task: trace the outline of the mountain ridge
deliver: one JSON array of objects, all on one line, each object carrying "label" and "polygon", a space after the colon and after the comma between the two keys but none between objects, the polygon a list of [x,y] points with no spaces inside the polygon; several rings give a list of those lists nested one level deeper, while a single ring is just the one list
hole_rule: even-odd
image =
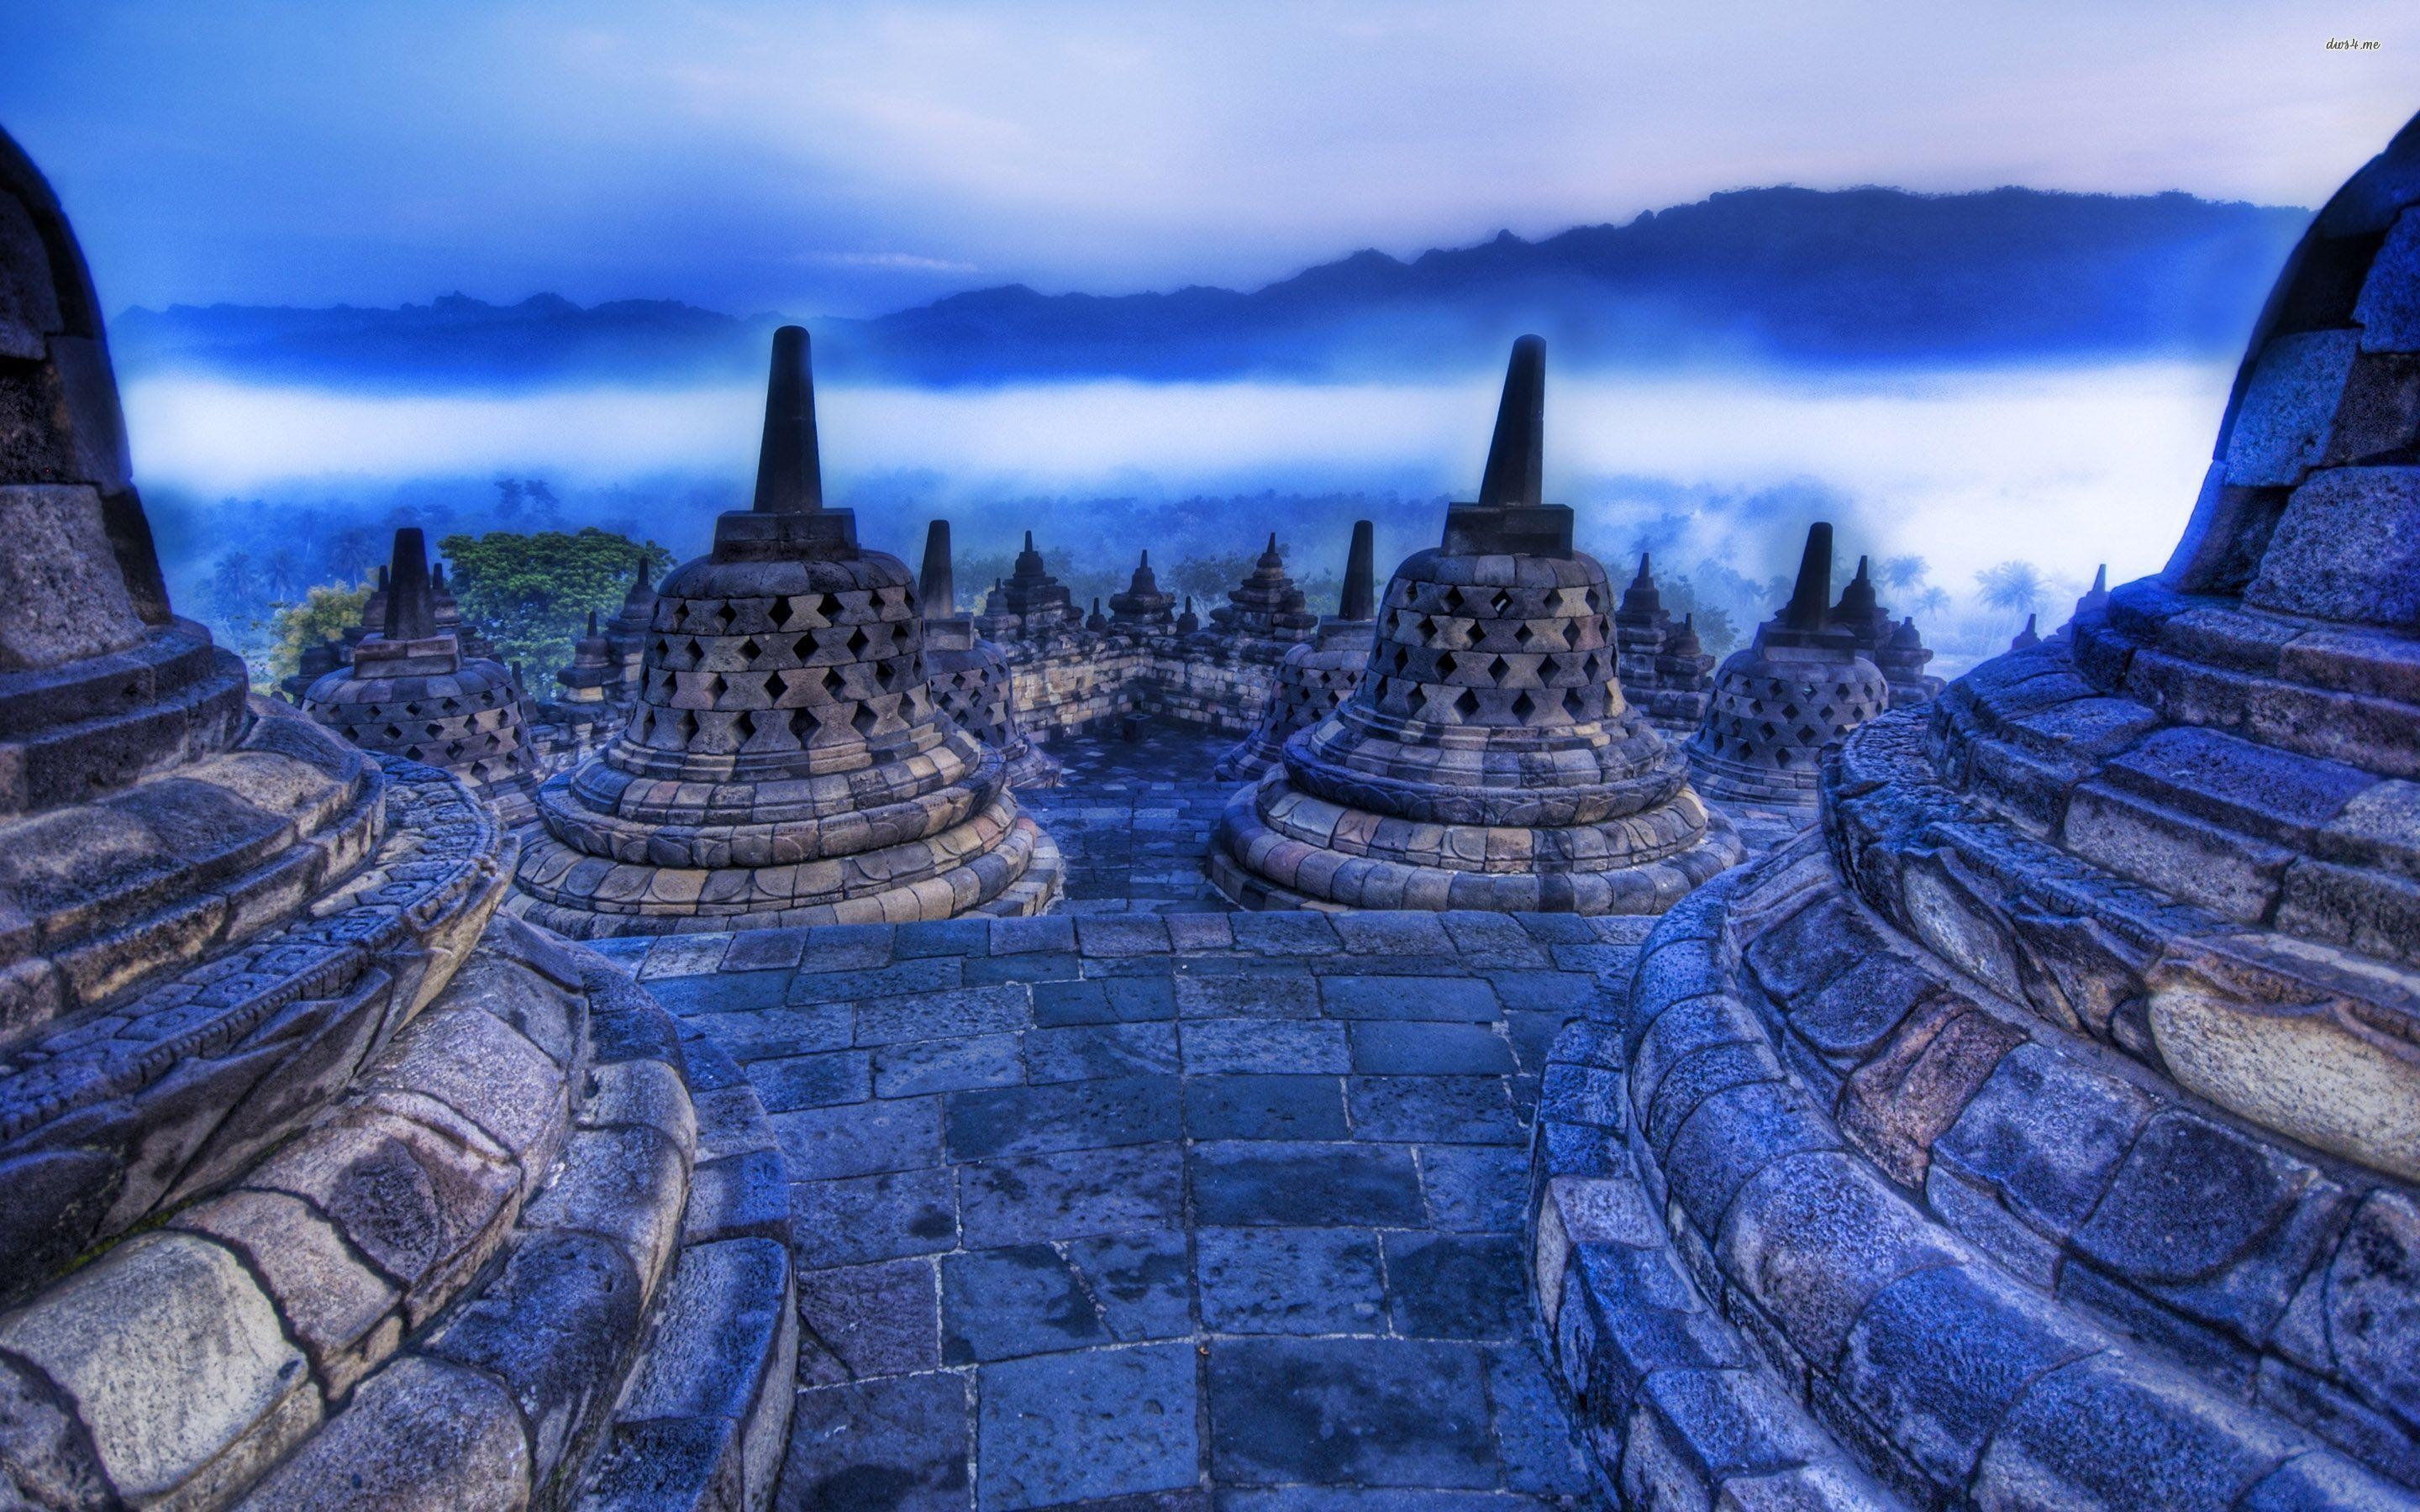
[{"label": "mountain ridge", "polygon": [[[1202,285],[1134,294],[1044,293],[1021,283],[970,289],[873,318],[813,318],[819,373],[848,379],[939,384],[1111,377],[1160,379],[1264,377],[1312,379],[1486,366],[1518,331],[1538,329],[1557,345],[1559,366],[1655,366],[1733,362],[1823,366],[1957,364],[2139,355],[2220,356],[2240,347],[2279,263],[2309,212],[2168,193],[2124,197],[2008,187],[1956,194],[1781,187],[1728,191],[1699,201],[1528,239],[1511,234],[1402,258],[1366,247],[1247,291]],[[585,307],[547,292],[504,305],[454,294],[402,307],[194,305],[129,309],[112,323],[113,343],[130,374],[176,369],[249,378],[397,386],[521,386],[568,380],[674,381],[753,373],[776,314],[733,316],[666,299],[618,299]]]}]

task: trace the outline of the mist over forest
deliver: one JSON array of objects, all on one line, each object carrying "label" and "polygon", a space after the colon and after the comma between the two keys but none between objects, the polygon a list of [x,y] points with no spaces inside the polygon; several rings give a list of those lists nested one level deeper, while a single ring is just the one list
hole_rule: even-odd
[{"label": "mist over forest", "polygon": [[[830,498],[857,509],[864,540],[913,562],[928,519],[953,519],[964,607],[974,607],[1029,529],[1081,604],[1117,592],[1146,548],[1163,584],[1205,609],[1237,581],[1272,532],[1315,608],[1331,604],[1352,520],[1376,521],[1381,569],[1435,540],[1447,501],[1475,487],[1505,346],[1524,329],[1549,335],[1547,495],[1579,512],[1579,541],[1624,582],[1648,550],[1668,606],[1693,613],[1711,651],[1735,649],[1780,602],[1807,522],[1835,522],[1843,577],[1869,554],[1889,608],[1912,615],[1950,674],[2003,648],[2032,613],[2055,627],[2102,562],[2118,581],[2158,568],[2192,501],[2236,353],[2303,212],[2161,196],[1768,190],[1725,194],[1628,223],[1397,258],[1364,252],[1264,288],[1102,297],[980,289],[871,321],[812,321]],[[364,580],[403,523],[443,538],[597,529],[630,545],[580,546],[582,562],[632,562],[642,542],[681,561],[705,549],[716,511],[744,505],[755,452],[768,316],[730,316],[659,300],[581,307],[547,295],[506,306],[456,297],[397,310],[199,308],[125,312],[112,325],[139,464],[177,599],[270,671],[284,605]],[[525,581],[517,643],[542,685],[588,610],[619,604],[611,578],[583,567],[579,587]]]}]

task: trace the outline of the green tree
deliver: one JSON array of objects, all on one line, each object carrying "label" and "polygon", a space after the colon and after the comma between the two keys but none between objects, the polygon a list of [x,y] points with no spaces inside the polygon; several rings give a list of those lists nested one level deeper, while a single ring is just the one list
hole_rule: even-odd
[{"label": "green tree", "polygon": [[370,585],[365,582],[349,586],[331,584],[310,587],[300,601],[280,607],[273,616],[265,666],[255,667],[254,684],[264,692],[274,690],[283,680],[298,671],[302,652],[313,645],[340,639],[345,630],[358,623],[371,593]]},{"label": "green tree", "polygon": [[494,644],[499,660],[520,664],[532,689],[549,689],[552,673],[569,661],[574,639],[583,631],[586,615],[593,609],[602,617],[617,612],[643,555],[659,573],[674,563],[670,551],[651,542],[642,545],[619,534],[587,526],[575,532],[546,531],[526,534],[508,532],[445,535],[437,545],[449,564],[449,586],[458,602],[466,625]]}]

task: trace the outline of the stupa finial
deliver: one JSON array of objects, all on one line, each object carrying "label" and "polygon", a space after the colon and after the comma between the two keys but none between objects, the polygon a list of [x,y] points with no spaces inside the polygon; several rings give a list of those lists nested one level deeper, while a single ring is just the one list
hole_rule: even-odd
[{"label": "stupa finial", "polygon": [[1499,402],[1499,409],[1477,502],[1482,507],[1539,504],[1542,501],[1542,484],[1544,345],[1542,337],[1525,334],[1514,342]]},{"label": "stupa finial", "polygon": [[761,514],[803,514],[818,512],[823,506],[818,449],[807,332],[801,326],[783,326],[774,334],[759,464],[752,510]]},{"label": "stupa finial", "polygon": [[383,629],[384,638],[391,642],[427,639],[435,633],[435,612],[423,530],[416,527],[398,528],[394,538]]}]

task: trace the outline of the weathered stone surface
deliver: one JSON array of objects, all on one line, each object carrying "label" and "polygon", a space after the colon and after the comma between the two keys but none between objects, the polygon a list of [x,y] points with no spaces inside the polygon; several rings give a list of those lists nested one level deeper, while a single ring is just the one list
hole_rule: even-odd
[{"label": "weathered stone surface", "polygon": [[[272,1441],[252,1445],[255,1466],[272,1458],[317,1421],[318,1403],[304,1357],[287,1342],[273,1306],[229,1250],[192,1235],[160,1235],[132,1241],[27,1307],[0,1319],[0,1348],[38,1367],[72,1398],[102,1468],[123,1494],[157,1498],[175,1489],[257,1429],[267,1428]],[[290,1398],[307,1405],[300,1418],[281,1411]]]},{"label": "weathered stone surface", "polygon": [[476,1371],[417,1356],[407,1356],[365,1381],[350,1405],[258,1485],[245,1504],[283,1512],[327,1508],[458,1509],[462,1512],[506,1512],[526,1506],[534,1483],[529,1450],[520,1421],[504,1387]]},{"label": "weathered stone surface", "polygon": [[9,607],[0,617],[0,668],[45,668],[123,650],[136,643],[145,633],[103,529],[101,494],[88,486],[0,483],[0,601]]}]

